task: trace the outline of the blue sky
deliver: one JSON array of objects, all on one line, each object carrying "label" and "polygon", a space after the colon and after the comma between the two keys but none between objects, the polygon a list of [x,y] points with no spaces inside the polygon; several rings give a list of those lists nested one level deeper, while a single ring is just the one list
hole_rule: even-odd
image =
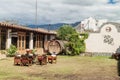
[{"label": "blue sky", "polygon": [[[83,20],[84,19],[89,17],[93,17],[97,19],[108,19],[110,21],[115,21],[120,22],[120,1],[118,0],[38,0],[38,23],[41,24],[46,24],[63,23],[72,23]],[[34,24],[35,22],[35,4],[36,0],[0,0],[0,21],[11,20],[17,21],[18,23],[23,24]]]},{"label": "blue sky", "polygon": [[108,3],[111,4],[115,4],[120,1],[118,0],[108,0]]}]

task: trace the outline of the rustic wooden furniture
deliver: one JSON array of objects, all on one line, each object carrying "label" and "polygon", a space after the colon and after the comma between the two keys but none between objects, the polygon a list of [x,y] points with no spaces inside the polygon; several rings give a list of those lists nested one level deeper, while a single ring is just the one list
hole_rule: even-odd
[{"label": "rustic wooden furniture", "polygon": [[14,60],[14,65],[22,65],[21,60],[21,55],[17,56],[19,55],[15,55]]},{"label": "rustic wooden furniture", "polygon": [[47,56],[45,55],[38,55],[37,58],[40,65],[46,65],[47,63]]},{"label": "rustic wooden furniture", "polygon": [[25,55],[21,55],[21,62],[22,66],[24,66],[28,65],[28,66],[32,65],[32,58],[30,58],[30,57]]},{"label": "rustic wooden furniture", "polygon": [[48,58],[48,62],[52,64],[53,63],[57,63],[57,56],[53,56],[49,55]]}]

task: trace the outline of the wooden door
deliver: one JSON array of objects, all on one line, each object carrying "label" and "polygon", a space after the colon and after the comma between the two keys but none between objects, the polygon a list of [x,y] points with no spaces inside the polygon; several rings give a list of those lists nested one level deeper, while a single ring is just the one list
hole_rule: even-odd
[{"label": "wooden door", "polygon": [[41,35],[39,34],[38,36],[38,33],[35,37],[35,48],[43,48],[43,35]]},{"label": "wooden door", "polygon": [[17,47],[19,51],[27,49],[26,48],[26,34],[21,32],[19,32],[18,35]]}]

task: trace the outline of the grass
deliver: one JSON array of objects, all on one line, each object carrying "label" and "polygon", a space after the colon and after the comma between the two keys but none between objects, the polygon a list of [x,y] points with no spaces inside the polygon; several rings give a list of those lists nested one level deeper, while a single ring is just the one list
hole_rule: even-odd
[{"label": "grass", "polygon": [[58,56],[58,62],[55,64],[49,64],[41,66],[42,65],[35,65],[35,64],[29,67],[25,66],[14,66],[13,63],[13,58],[9,58],[1,60],[0,61],[0,80],[119,80],[119,77],[117,75],[117,61],[113,59],[109,59],[108,57],[89,57],[71,56]]}]

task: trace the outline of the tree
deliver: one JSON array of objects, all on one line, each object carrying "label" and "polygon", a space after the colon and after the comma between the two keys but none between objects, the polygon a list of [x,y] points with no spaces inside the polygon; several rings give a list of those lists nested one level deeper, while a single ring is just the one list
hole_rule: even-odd
[{"label": "tree", "polygon": [[65,25],[61,27],[58,31],[58,38],[64,40],[66,40],[68,43],[65,44],[66,50],[67,51],[65,51],[67,55],[79,55],[80,53],[85,51],[85,44],[84,40],[87,39],[88,35],[87,33],[83,33],[79,35],[76,31],[77,30],[73,29],[73,27],[69,25]]},{"label": "tree", "polygon": [[80,36],[77,34],[71,34],[71,35],[67,44],[66,45],[66,54],[71,55],[79,55],[80,53],[85,51],[85,43],[83,39],[78,37]]},{"label": "tree", "polygon": [[63,25],[63,26],[59,28],[57,32],[57,36],[59,39],[68,41],[69,38],[71,34],[72,34],[76,33],[75,29],[71,28],[73,27],[69,25]]}]

